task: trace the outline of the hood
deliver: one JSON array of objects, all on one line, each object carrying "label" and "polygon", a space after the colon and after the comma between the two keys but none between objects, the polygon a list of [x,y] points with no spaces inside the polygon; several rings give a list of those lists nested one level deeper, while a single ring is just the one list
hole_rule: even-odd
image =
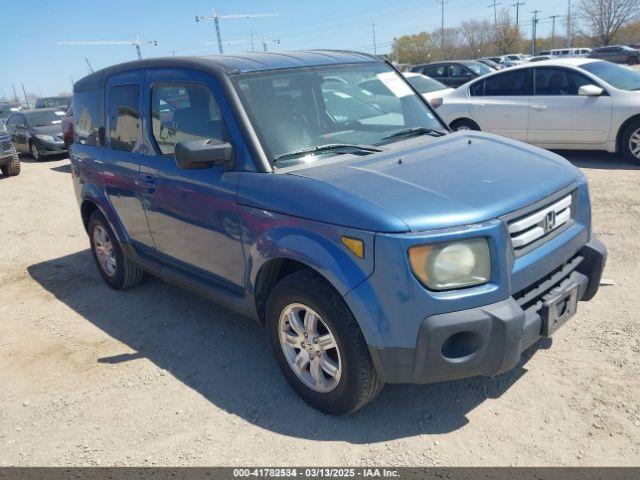
[{"label": "hood", "polygon": [[33,127],[29,130],[34,134],[43,134],[55,136],[62,133],[62,126],[60,122],[56,124],[49,125],[43,126]]},{"label": "hood", "polygon": [[389,213],[405,224],[409,230],[416,231],[457,226],[490,220],[538,201],[579,179],[579,171],[563,158],[545,150],[482,132],[456,132],[440,138],[422,137],[390,145],[390,150],[369,155],[354,161],[337,161],[333,163],[297,169],[287,174],[318,181]]}]

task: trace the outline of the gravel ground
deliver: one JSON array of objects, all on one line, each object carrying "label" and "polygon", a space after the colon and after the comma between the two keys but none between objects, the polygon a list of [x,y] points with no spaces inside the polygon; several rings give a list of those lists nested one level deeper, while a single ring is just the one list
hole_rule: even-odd
[{"label": "gravel ground", "polygon": [[639,302],[635,287],[640,284],[640,168],[605,153],[565,153],[590,179],[595,231],[610,249],[605,276],[616,283],[602,288],[595,300],[580,305],[578,315],[554,335],[553,341],[540,341],[513,371],[494,378],[480,378],[427,386],[387,386],[374,403],[348,418],[332,418],[310,409],[288,388],[271,355],[260,327],[211,303],[152,278],[128,292],[113,292],[102,282],[92,262],[73,193],[67,159],[35,163],[25,157],[21,176],[0,179],[0,422],[0,465],[421,465],[640,465]]}]

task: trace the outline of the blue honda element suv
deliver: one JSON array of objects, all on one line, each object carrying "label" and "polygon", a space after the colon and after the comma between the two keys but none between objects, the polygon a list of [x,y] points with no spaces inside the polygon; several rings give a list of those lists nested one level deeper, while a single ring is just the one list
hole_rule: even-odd
[{"label": "blue honda element suv", "polygon": [[607,250],[591,232],[589,189],[582,173],[558,155],[505,138],[474,131],[452,133],[416,90],[389,63],[365,54],[331,51],[311,51],[141,60],[111,67],[82,78],[73,88],[75,142],[71,160],[75,189],[97,267],[106,284],[118,290],[135,286],[146,272],[209,298],[264,325],[280,368],[293,389],[310,405],[329,414],[348,414],[367,404],[386,383],[428,383],[505,372],[518,364],[522,351],[549,335],[575,314],[578,302],[591,299],[597,291]]}]

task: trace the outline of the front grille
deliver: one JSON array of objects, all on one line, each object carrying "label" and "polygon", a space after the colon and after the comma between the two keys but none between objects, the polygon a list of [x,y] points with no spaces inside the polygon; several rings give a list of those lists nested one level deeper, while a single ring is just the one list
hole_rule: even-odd
[{"label": "front grille", "polygon": [[585,258],[578,254],[568,260],[540,279],[524,288],[513,295],[513,297],[521,308],[525,311],[534,306],[539,306],[543,300],[545,294],[561,283],[571,275]]},{"label": "front grille", "polygon": [[575,208],[573,204],[573,195],[570,194],[557,201],[536,211],[517,218],[508,223],[508,230],[514,251],[518,254],[534,244],[543,241],[549,236],[568,223],[571,219]]}]

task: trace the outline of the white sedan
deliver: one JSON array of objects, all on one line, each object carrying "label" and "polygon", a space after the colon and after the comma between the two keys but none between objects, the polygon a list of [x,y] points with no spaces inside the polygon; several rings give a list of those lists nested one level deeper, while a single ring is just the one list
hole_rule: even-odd
[{"label": "white sedan", "polygon": [[621,152],[631,160],[640,161],[640,73],[614,63],[584,58],[566,58],[523,65],[492,73],[462,86],[446,96],[437,111],[453,130],[470,129],[487,131],[550,149],[605,150],[611,152]]}]

